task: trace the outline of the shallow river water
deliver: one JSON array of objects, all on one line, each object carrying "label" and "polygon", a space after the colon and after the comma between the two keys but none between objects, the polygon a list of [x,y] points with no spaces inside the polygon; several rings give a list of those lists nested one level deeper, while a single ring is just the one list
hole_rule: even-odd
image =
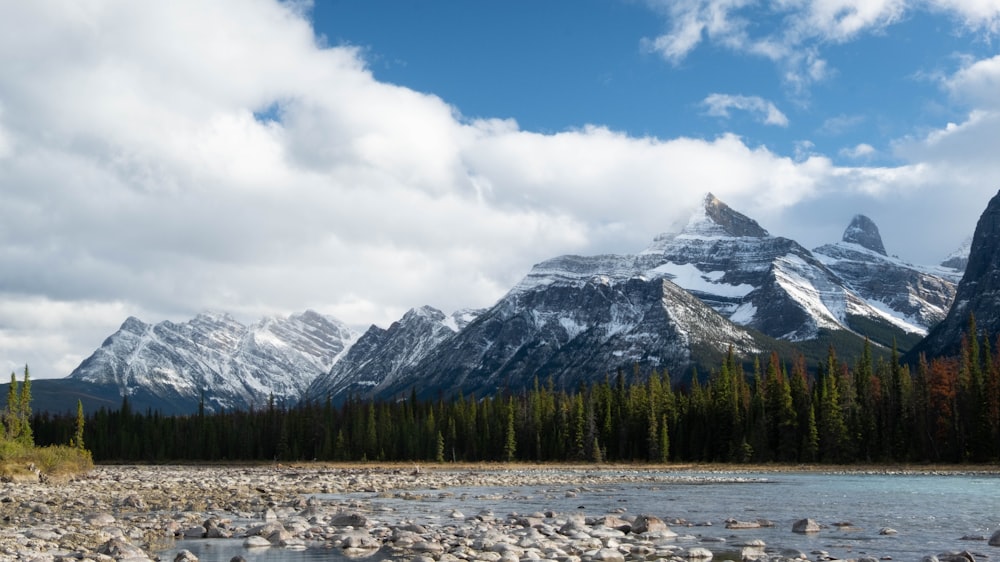
[{"label": "shallow river water", "polygon": [[[357,498],[371,506],[371,520],[389,523],[403,521],[441,525],[452,521],[448,516],[455,509],[469,517],[487,509],[496,516],[551,511],[563,514],[581,513],[589,517],[615,513],[626,515],[651,514],[665,520],[684,519],[691,526],[671,525],[687,545],[693,542],[720,555],[740,548],[727,544],[762,538],[768,546],[796,549],[809,554],[820,549],[843,559],[869,555],[903,561],[919,561],[924,555],[966,550],[998,559],[1000,548],[988,546],[985,540],[968,540],[970,536],[988,537],[1000,527],[1000,477],[995,475],[899,474],[743,473],[728,476],[717,473],[671,472],[663,475],[669,482],[635,484],[573,485],[505,488],[450,488],[439,490],[412,490],[411,499],[358,493],[334,496],[339,499]],[[292,551],[280,549],[246,550],[239,541],[179,541],[172,550],[161,554],[162,560],[172,560],[177,548],[192,550],[203,562],[228,561],[237,554],[252,561],[295,562],[344,558],[327,549]],[[810,517],[825,527],[818,534],[802,535],[791,532],[794,521]],[[774,523],[773,527],[742,530],[725,529],[726,519],[745,521],[764,519]],[[894,528],[898,534],[879,535],[881,528]],[[385,558],[380,552],[368,560]]]}]

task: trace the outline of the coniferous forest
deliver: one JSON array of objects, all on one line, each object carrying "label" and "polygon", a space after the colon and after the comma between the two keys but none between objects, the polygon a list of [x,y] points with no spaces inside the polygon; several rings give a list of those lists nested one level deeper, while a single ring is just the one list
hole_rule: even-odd
[{"label": "coniferous forest", "polygon": [[[1000,340],[992,347],[988,338],[965,337],[958,357],[922,360],[913,368],[901,364],[894,349],[889,359],[873,359],[869,344],[855,361],[842,361],[831,346],[824,362],[809,366],[803,356],[782,359],[776,352],[745,365],[730,353],[712,373],[693,373],[688,384],[672,386],[667,372],[619,372],[596,384],[560,390],[538,379],[531,390],[486,397],[460,396],[420,401],[415,394],[392,401],[305,402],[289,407],[271,402],[261,409],[176,416],[132,410],[126,399],[118,411],[101,410],[86,417],[83,439],[97,462],[240,461],[448,461],[821,463],[908,462],[963,463],[1000,461]],[[37,443],[68,443],[80,426],[76,416],[36,413],[31,424]],[[976,334],[973,318],[969,333]]]}]

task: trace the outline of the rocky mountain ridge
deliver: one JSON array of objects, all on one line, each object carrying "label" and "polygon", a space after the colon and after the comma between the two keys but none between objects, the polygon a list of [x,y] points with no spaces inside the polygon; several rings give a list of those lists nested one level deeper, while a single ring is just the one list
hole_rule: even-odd
[{"label": "rocky mountain ridge", "polygon": [[930,357],[959,353],[963,335],[969,331],[971,318],[975,319],[977,338],[985,334],[995,337],[1000,333],[1000,192],[990,200],[978,221],[972,238],[965,271],[956,291],[954,302],[945,318],[931,330],[927,337],[909,351],[905,358],[911,362],[916,361],[920,354]]},{"label": "rocky mountain ridge", "polygon": [[189,321],[178,323],[165,321],[151,326],[132,316],[69,375],[68,379],[76,384],[110,391],[140,403],[161,403],[166,410],[188,411],[202,403],[210,410],[262,407],[272,400],[289,404],[296,403],[315,378],[327,372],[358,335],[336,319],[311,311],[284,317],[268,317],[246,326],[225,313],[202,313]]},{"label": "rocky mountain ridge", "polygon": [[529,386],[536,377],[568,387],[624,369],[663,369],[675,375],[694,365],[713,368],[715,359],[731,347],[745,357],[773,347],[776,341],[810,342],[837,332],[888,344],[897,339],[918,338],[945,315],[956,289],[944,266],[918,267],[888,256],[874,222],[860,214],[850,222],[841,241],[810,251],[791,239],[773,236],[757,223],[709,194],[680,231],[657,236],[648,248],[635,255],[561,256],[539,263],[495,305],[485,310],[447,315],[430,307],[414,308],[387,329],[373,326],[360,336],[336,320],[311,312],[244,325],[224,314],[204,314],[184,323],[163,322],[150,326],[132,317],[62,383],[77,395],[100,396],[107,405],[124,395],[143,404],[168,404],[175,411],[189,411],[201,403],[212,409],[258,407],[272,398],[287,403],[303,398],[314,400],[399,396],[414,389],[425,396],[456,392],[483,394]]}]

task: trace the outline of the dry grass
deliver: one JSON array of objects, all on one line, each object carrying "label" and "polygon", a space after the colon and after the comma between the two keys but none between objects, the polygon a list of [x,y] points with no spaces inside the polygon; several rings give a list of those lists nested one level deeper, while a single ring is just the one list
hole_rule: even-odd
[{"label": "dry grass", "polygon": [[93,462],[89,451],[66,446],[35,447],[12,441],[0,441],[0,479],[16,482],[28,482],[37,481],[41,478],[62,478],[87,472],[93,468]]}]

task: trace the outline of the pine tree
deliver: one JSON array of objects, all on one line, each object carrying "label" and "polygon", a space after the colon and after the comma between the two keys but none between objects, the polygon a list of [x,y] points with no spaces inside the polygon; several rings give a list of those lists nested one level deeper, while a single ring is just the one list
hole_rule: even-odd
[{"label": "pine tree", "polygon": [[33,431],[31,425],[31,417],[32,413],[31,406],[31,384],[29,368],[25,364],[23,382],[21,386],[21,394],[18,403],[18,417],[21,426],[18,437],[21,442],[30,446],[34,445]]},{"label": "pine tree", "polygon": [[506,421],[505,438],[503,452],[503,461],[508,462],[515,460],[516,448],[515,417],[514,401],[511,397],[508,401],[506,409]]},{"label": "pine tree", "polygon": [[20,410],[18,384],[15,372],[11,372],[11,379],[8,391],[7,404],[6,410],[4,413],[4,423],[6,431],[6,438],[9,440],[16,440],[21,429],[19,417]]},{"label": "pine tree", "polygon": [[76,421],[74,437],[71,441],[71,445],[79,449],[84,449],[84,427],[85,421],[84,410],[82,405],[82,401],[78,399],[78,403]]}]

